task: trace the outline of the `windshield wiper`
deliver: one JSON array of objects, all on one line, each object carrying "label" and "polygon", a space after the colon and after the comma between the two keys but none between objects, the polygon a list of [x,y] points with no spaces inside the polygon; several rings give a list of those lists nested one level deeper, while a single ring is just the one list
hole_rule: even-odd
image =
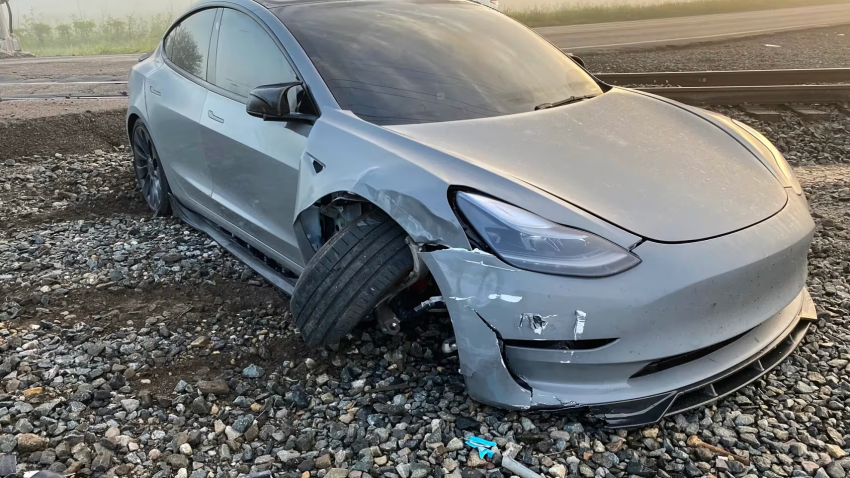
[{"label": "windshield wiper", "polygon": [[556,102],[548,103],[543,103],[535,107],[534,110],[537,111],[570,104],[596,97],[598,95],[586,95],[582,96],[572,96],[568,98]]}]

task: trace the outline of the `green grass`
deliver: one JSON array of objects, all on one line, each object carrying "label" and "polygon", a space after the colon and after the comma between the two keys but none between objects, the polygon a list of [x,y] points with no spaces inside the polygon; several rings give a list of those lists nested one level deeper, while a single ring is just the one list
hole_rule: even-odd
[{"label": "green grass", "polygon": [[566,3],[549,7],[538,7],[519,9],[504,9],[506,14],[531,27],[554,26],[666,18],[710,14],[740,12],[792,7],[850,3],[850,0],[697,0],[688,2],[672,0],[663,3],[652,5],[638,5],[625,2],[607,6],[578,3]]},{"label": "green grass", "polygon": [[172,17],[169,13],[146,18],[126,17],[122,19],[109,17],[97,22],[73,16],[66,22],[51,24],[41,21],[33,12],[23,17],[21,26],[15,31],[21,42],[22,50],[41,56],[89,55],[149,52],[155,49],[165,31],[171,23]]}]

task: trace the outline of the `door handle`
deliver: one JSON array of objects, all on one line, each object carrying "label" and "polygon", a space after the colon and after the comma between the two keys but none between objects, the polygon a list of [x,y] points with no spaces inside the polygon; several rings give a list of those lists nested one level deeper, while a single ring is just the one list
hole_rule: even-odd
[{"label": "door handle", "polygon": [[153,86],[150,86],[150,92],[155,95],[160,96],[161,96],[161,92],[157,91]]},{"label": "door handle", "polygon": [[208,117],[213,120],[215,121],[223,124],[224,123],[224,119],[215,115],[212,110],[208,110]]}]

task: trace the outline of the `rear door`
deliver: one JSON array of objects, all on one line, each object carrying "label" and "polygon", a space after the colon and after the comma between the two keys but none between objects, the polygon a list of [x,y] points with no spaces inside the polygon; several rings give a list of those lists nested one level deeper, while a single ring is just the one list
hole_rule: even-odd
[{"label": "rear door", "polygon": [[269,122],[247,115],[246,104],[250,91],[259,86],[297,81],[297,75],[279,44],[264,27],[253,18],[239,11],[225,8],[222,12],[214,64],[210,68],[210,82],[215,85],[207,96],[201,119],[204,148],[214,183],[213,196],[217,213],[237,229],[232,231],[279,261],[303,265],[293,228],[299,165],[312,126],[298,123]]},{"label": "rear door", "polygon": [[211,198],[213,183],[205,158],[199,122],[208,91],[203,85],[207,77],[210,44],[213,30],[219,9],[206,9],[194,13],[181,21],[165,38],[163,53],[167,64],[151,73],[147,79],[146,104],[148,112],[148,125],[161,158],[173,193],[184,203],[196,203],[208,208],[212,206]]}]

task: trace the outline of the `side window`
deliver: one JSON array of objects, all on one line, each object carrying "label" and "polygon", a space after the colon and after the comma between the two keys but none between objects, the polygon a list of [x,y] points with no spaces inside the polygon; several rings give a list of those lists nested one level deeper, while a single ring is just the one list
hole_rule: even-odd
[{"label": "side window", "polygon": [[250,91],[259,86],[296,81],[296,76],[279,47],[259,24],[243,13],[230,9],[224,9],[219,34],[214,82],[219,87],[243,97],[249,96]]},{"label": "side window", "polygon": [[180,25],[171,31],[166,39],[166,55],[173,64],[190,74],[201,79],[206,79],[210,40],[217,9],[207,9],[194,14],[183,20]]}]

